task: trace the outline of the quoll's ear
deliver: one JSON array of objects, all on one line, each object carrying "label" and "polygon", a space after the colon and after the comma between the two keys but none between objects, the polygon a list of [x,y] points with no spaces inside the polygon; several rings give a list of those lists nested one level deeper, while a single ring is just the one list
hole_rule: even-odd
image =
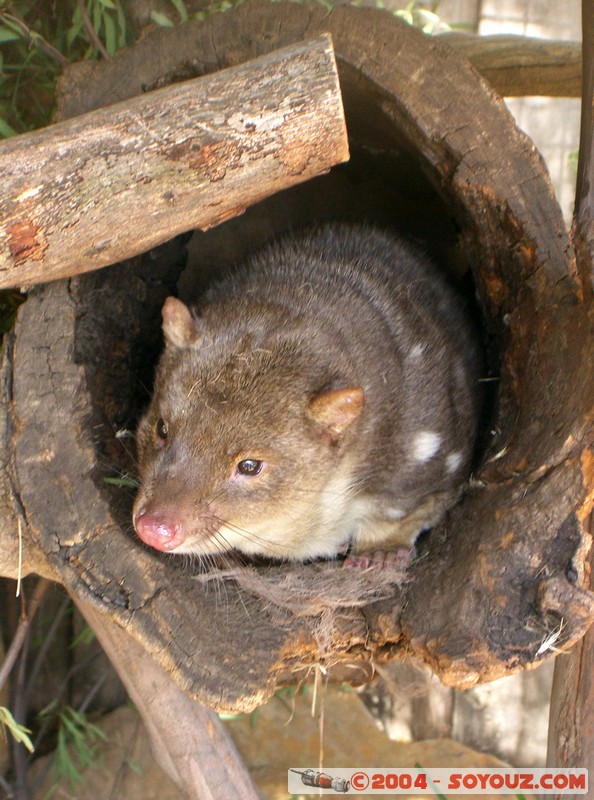
[{"label": "quoll's ear", "polygon": [[181,301],[171,296],[166,298],[162,311],[163,325],[162,327],[167,346],[173,346],[181,349],[196,346],[199,339],[199,335],[196,322],[189,308]]},{"label": "quoll's ear", "polygon": [[337,435],[341,433],[358,417],[362,410],[365,402],[365,396],[362,387],[356,386],[326,391],[316,396],[310,403],[308,411],[310,418],[321,425],[332,435]]}]

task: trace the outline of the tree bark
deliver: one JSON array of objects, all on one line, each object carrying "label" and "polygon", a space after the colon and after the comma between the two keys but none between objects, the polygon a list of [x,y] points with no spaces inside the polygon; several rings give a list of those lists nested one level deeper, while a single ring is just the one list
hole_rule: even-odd
[{"label": "tree bark", "polygon": [[[24,304],[5,359],[13,381],[9,411],[10,479],[27,517],[28,534],[75,597],[103,612],[105,625],[117,624],[191,697],[218,709],[249,710],[271,695],[278,682],[306,677],[320,664],[337,680],[364,681],[380,661],[415,652],[448,684],[463,687],[538,664],[556,650],[566,649],[583,636],[594,616],[594,600],[587,587],[586,555],[591,542],[585,524],[592,493],[591,452],[594,447],[594,327],[590,265],[576,256],[541,159],[492,90],[458,54],[378,11],[348,7],[334,8],[253,1],[206,21],[152,32],[110,64],[82,64],[66,74],[63,84],[62,116],[98,106],[105,98],[124,100],[153,85],[179,77],[180,62],[202,72],[224,68],[280,46],[330,31],[335,45],[353,156],[349,164],[261,205],[267,223],[250,213],[198,238],[200,251],[218,264],[209,245],[218,241],[222,258],[246,230],[247,246],[267,231],[270,218],[287,228],[312,218],[366,218],[419,237],[456,271],[471,270],[498,390],[485,411],[484,434],[473,481],[461,503],[432,534],[405,587],[369,587],[361,602],[357,580],[334,565],[286,565],[254,572],[251,587],[232,579],[205,584],[180,563],[146,552],[130,533],[130,496],[102,482],[108,464],[121,472],[135,468],[120,433],[134,425],[160,344],[159,311],[164,298],[186,283],[184,243],[179,238],[127,264],[34,289]],[[288,582],[315,597],[315,609],[292,609],[281,601]],[[276,599],[258,592],[271,576],[278,582]],[[357,601],[336,603],[336,587],[351,590]]]},{"label": "tree bark", "polygon": [[[591,627],[584,638],[565,656],[556,661],[550,713],[547,765],[554,767],[583,767],[588,769],[590,776],[594,775],[594,632]],[[583,264],[584,272],[594,278],[594,147],[593,127],[594,107],[594,0],[584,0],[582,7],[584,39],[583,45],[584,85],[574,227],[577,254]],[[594,537],[594,453],[592,449],[584,455],[591,501],[584,509],[584,523],[590,535]],[[590,588],[594,591],[594,550],[590,550],[589,565]],[[578,795],[563,795],[573,800],[577,800]]]},{"label": "tree bark", "polygon": [[581,46],[580,42],[546,40],[524,36],[510,35],[482,36],[455,32],[442,34],[440,38],[467,58],[482,76],[504,97],[537,95],[557,97],[580,97],[582,85],[582,65]]},{"label": "tree bark", "polygon": [[5,199],[0,214],[0,288],[26,285],[76,274],[132,257],[192,228],[206,229],[244,211],[246,207],[267,196],[319,174],[348,158],[348,146],[332,44],[328,36],[321,36],[313,42],[297,43],[233,68],[145,94],[35,132],[8,139],[0,144],[0,171]]},{"label": "tree bark", "polygon": [[3,342],[4,357],[0,374],[0,541],[0,576],[12,578],[17,580],[33,573],[54,580],[58,578],[42,549],[37,546],[29,531],[25,510],[19,498],[11,473],[11,460],[13,456],[10,442],[12,422],[10,418],[10,412],[12,400],[12,366],[11,339],[8,335]]}]

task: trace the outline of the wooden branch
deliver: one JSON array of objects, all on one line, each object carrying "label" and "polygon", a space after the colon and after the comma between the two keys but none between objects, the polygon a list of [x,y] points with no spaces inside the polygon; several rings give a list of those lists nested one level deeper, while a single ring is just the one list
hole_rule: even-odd
[{"label": "wooden branch", "polygon": [[517,35],[501,35],[483,36],[456,32],[442,34],[439,38],[466,57],[486,80],[503,96],[520,96],[537,95],[561,97],[580,97],[582,80],[581,55],[581,46],[580,42],[547,40]]},{"label": "wooden branch", "polygon": [[50,585],[50,581],[45,578],[40,578],[35,586],[32,597],[24,609],[25,613],[21,615],[14,637],[13,637],[5,657],[0,667],[0,691],[6,682],[22,648],[32,621],[40,606],[44,596]]},{"label": "wooden branch", "polygon": [[110,60],[111,57],[105,46],[97,34],[92,23],[83,0],[76,0],[78,8],[80,12],[87,35],[92,43],[106,60]]},{"label": "wooden branch", "polygon": [[582,25],[585,32],[583,44],[583,93],[581,115],[579,160],[578,160],[574,222],[575,237],[582,256],[584,278],[589,286],[594,278],[594,0],[583,0],[583,20]]},{"label": "wooden branch", "polygon": [[32,133],[8,139],[0,145],[0,170],[4,200],[0,217],[0,287],[18,286],[78,274],[137,255],[191,228],[208,228],[242,212],[248,206],[284,188],[305,181],[348,158],[348,146],[332,44],[327,34],[311,42],[299,43],[234,68],[165,88]]},{"label": "wooden branch", "polygon": [[73,600],[93,630],[141,715],[151,738],[153,754],[162,768],[191,800],[224,800],[231,797],[240,800],[259,800],[261,796],[238,752],[231,738],[216,714],[187,696],[157,664],[144,649],[105,615],[101,614],[74,595]]}]

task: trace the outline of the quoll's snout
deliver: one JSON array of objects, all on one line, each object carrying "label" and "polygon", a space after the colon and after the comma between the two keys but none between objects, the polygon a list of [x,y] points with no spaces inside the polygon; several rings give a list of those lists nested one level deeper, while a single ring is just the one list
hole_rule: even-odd
[{"label": "quoll's snout", "polygon": [[140,539],[150,546],[158,550],[167,552],[176,549],[186,540],[186,534],[180,521],[171,514],[163,512],[150,512],[145,508],[141,508],[134,518],[134,526]]}]

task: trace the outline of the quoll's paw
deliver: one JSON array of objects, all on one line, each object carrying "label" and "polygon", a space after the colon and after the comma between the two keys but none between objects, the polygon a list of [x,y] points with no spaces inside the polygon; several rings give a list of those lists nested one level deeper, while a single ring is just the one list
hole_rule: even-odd
[{"label": "quoll's paw", "polygon": [[349,555],[345,560],[343,566],[347,569],[361,569],[392,570],[398,576],[404,576],[415,554],[414,548],[411,549],[405,546],[400,546],[392,551],[376,551],[372,553],[364,553],[356,555]]}]

